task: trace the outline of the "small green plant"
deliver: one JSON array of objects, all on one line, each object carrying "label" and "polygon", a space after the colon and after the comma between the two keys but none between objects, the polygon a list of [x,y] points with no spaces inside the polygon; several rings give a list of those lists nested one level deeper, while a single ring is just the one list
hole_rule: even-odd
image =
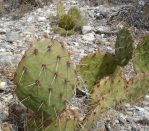
[{"label": "small green plant", "polygon": [[59,18],[58,26],[61,28],[65,29],[66,31],[74,29],[74,28],[76,24],[72,16],[71,16],[67,14],[63,14],[65,15],[61,16],[60,20]]},{"label": "small green plant", "polygon": [[117,61],[117,63],[121,66],[123,66],[127,64],[132,57],[133,51],[133,40],[131,35],[128,29],[126,28],[122,28],[124,29],[121,29],[118,33],[115,46],[115,57]]},{"label": "small green plant", "polygon": [[24,56],[18,66],[14,80],[14,83],[17,85],[16,92],[17,95],[24,105],[32,110],[44,118],[50,118],[51,120],[54,119],[65,109],[67,101],[68,101],[72,98],[73,94],[73,90],[75,83],[75,72],[71,63],[68,52],[65,49],[62,44],[63,43],[59,43],[57,40],[51,39],[47,39],[45,40],[41,40],[36,43],[30,48],[26,52]]},{"label": "small green plant", "polygon": [[[72,7],[68,10],[67,14],[64,10],[63,4],[62,4],[61,0],[58,2],[57,9],[57,16],[58,17],[54,18],[50,16],[49,18],[51,21],[51,17],[53,22],[54,20],[56,24],[55,24],[53,28],[53,31],[56,33],[58,33],[62,35],[63,36],[67,36],[71,35],[75,33],[75,31],[79,31],[84,24],[86,24],[86,21],[81,14],[80,10],[76,7]],[[57,23],[57,26],[55,26],[56,25]]]}]

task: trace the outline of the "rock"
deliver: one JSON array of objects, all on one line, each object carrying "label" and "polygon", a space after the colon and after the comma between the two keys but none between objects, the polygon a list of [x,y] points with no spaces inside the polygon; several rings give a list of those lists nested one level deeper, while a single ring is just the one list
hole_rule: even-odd
[{"label": "rock", "polygon": [[145,100],[149,101],[149,94],[148,94],[146,95],[145,96]]},{"label": "rock", "polygon": [[97,28],[96,26],[96,31],[94,31],[98,34],[116,34],[118,31],[110,29],[112,28],[108,26],[98,26]]},{"label": "rock", "polygon": [[7,32],[6,35],[6,41],[11,42],[17,41],[19,38],[19,33],[17,32]]},{"label": "rock", "polygon": [[100,131],[104,131],[105,129],[105,123],[103,122],[97,122],[97,129]]},{"label": "rock", "polygon": [[6,34],[6,30],[4,29],[0,29],[0,34]]},{"label": "rock", "polygon": [[122,114],[121,113],[118,119],[121,124],[125,124],[126,122],[125,116]]},{"label": "rock", "polygon": [[0,131],[17,131],[18,130],[16,126],[8,123],[3,123],[1,124],[0,125]]},{"label": "rock", "polygon": [[35,17],[31,16],[27,18],[27,22],[31,22],[35,19],[33,18]]},{"label": "rock", "polygon": [[46,21],[46,17],[38,17],[37,21],[38,20],[40,22],[45,22]]},{"label": "rock", "polygon": [[92,29],[92,27],[90,26],[83,26],[82,29],[82,33],[84,34],[89,33]]},{"label": "rock", "polygon": [[89,33],[87,34],[86,34],[82,36],[83,40],[88,41],[90,42],[95,41],[95,37],[94,33]]},{"label": "rock", "polygon": [[5,90],[3,91],[7,90],[8,85],[7,84],[7,83],[2,81],[2,83],[0,80],[0,90]]},{"label": "rock", "polygon": [[128,103],[126,103],[125,106],[126,108],[130,108],[130,104]]}]

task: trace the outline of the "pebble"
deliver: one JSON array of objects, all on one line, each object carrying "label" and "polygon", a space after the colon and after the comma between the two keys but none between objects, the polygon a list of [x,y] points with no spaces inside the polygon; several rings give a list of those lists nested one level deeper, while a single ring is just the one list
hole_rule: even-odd
[{"label": "pebble", "polygon": [[145,100],[149,101],[149,94],[148,94],[146,95],[145,96]]},{"label": "pebble", "polygon": [[88,33],[92,31],[92,27],[90,26],[82,26],[82,33],[84,34]]},{"label": "pebble", "polygon": [[7,90],[7,86],[8,87],[7,83],[2,81],[2,83],[0,80],[0,90]]},{"label": "pebble", "polygon": [[38,21],[41,22],[45,22],[46,20],[46,18],[44,17],[38,17]]}]

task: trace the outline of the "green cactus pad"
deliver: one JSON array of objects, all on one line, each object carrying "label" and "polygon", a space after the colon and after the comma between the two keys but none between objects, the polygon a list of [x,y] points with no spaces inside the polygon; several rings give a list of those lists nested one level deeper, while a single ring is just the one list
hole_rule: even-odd
[{"label": "green cactus pad", "polygon": [[82,59],[80,63],[77,68],[78,71],[86,83],[88,87],[89,90],[91,90],[93,86],[94,85],[95,85],[97,80],[99,80],[105,76],[115,73],[114,72],[117,67],[117,64],[114,58],[115,57],[109,54],[101,53],[93,53],[95,54],[90,54]]},{"label": "green cactus pad", "polygon": [[15,84],[17,85],[16,92],[17,95],[24,105],[32,110],[41,114],[45,117],[45,118],[50,117],[51,119],[56,117],[65,107],[66,106],[66,102],[70,100],[72,98],[73,94],[73,89],[75,82],[75,72],[71,63],[70,60],[68,53],[65,49],[62,44],[61,44],[57,41],[53,39],[50,40],[48,39],[44,40],[42,40],[33,45],[32,47],[27,50],[24,56],[18,66],[14,80]]},{"label": "green cactus pad", "polygon": [[117,62],[120,66],[123,66],[127,64],[132,57],[133,49],[133,40],[131,34],[127,28],[122,28],[124,29],[121,29],[118,33],[115,46],[115,55]]},{"label": "green cactus pad", "polygon": [[[84,124],[85,128],[83,129],[88,129],[92,128],[93,125],[94,127],[94,122],[98,122],[96,121],[100,118],[101,114],[111,107],[122,100],[126,99],[125,96],[124,91],[125,93],[126,84],[124,80],[120,77],[119,73],[116,73],[110,76],[105,77],[99,81],[97,83],[93,88],[92,93],[91,91],[90,102],[90,115],[86,117]],[[119,70],[115,71],[118,72],[118,71]]]},{"label": "green cactus pad", "polygon": [[147,37],[144,37],[143,41],[141,42],[134,52],[133,59],[134,66],[137,72],[138,71],[145,72],[149,72],[149,36],[145,36]]},{"label": "green cactus pad", "polygon": [[149,93],[149,75],[144,74],[142,73],[138,73],[137,75],[133,80],[131,84],[129,84],[129,89],[128,87],[126,91],[127,97],[128,102],[132,102],[132,103],[134,102],[141,97],[142,97],[146,94]]}]

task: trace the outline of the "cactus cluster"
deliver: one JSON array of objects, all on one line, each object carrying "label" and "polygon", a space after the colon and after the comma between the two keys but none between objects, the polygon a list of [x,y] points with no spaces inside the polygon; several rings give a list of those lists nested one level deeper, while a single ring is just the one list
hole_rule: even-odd
[{"label": "cactus cluster", "polygon": [[27,50],[24,56],[18,66],[14,80],[15,84],[17,85],[16,92],[17,95],[22,102],[27,107],[31,109],[35,112],[43,115],[44,118],[48,118],[52,119],[56,117],[61,112],[65,109],[66,103],[71,99],[73,95],[73,91],[75,83],[75,72],[71,63],[68,52],[64,48],[62,43],[60,43],[56,40],[52,39],[45,39],[47,40],[42,40],[37,42],[37,43],[32,45],[32,47]]},{"label": "cactus cluster", "polygon": [[[90,96],[88,102],[89,107],[88,109],[89,113],[88,114],[82,123],[78,123],[75,119],[71,119],[63,117],[61,117],[61,113],[63,112],[66,107],[66,103],[69,102],[73,95],[73,91],[76,84],[76,73],[70,60],[69,54],[64,47],[63,44],[54,39],[46,39],[38,41],[29,48],[26,52],[24,56],[18,66],[14,80],[14,82],[17,86],[16,93],[19,98],[24,105],[34,111],[34,116],[28,119],[28,126],[29,130],[41,130],[52,131],[56,130],[63,131],[73,131],[77,130],[78,125],[82,125],[80,130],[83,131],[89,130],[99,118],[101,113],[123,100],[131,102],[135,101],[136,99],[149,92],[149,71],[149,52],[148,54],[149,46],[149,36],[146,36],[133,53],[133,41],[131,35],[128,30],[124,27],[118,34],[116,45],[115,55],[110,54],[101,52],[97,52],[89,55],[83,58],[80,63],[77,67],[77,72],[81,75],[85,82],[90,92]],[[128,63],[131,57],[133,62],[136,73],[136,75],[131,81],[127,82],[121,76],[121,68]],[[80,17],[76,10],[71,10],[67,12],[75,19],[78,17]],[[62,18],[64,15],[60,14],[58,15]],[[71,14],[75,11],[76,16]],[[66,28],[69,30],[69,27]]]},{"label": "cactus cluster", "polygon": [[122,28],[124,29],[121,29],[118,33],[115,46],[115,57],[117,61],[117,63],[121,66],[123,66],[127,64],[132,57],[133,51],[133,40],[131,35],[128,29],[126,28]]},{"label": "cactus cluster", "polygon": [[67,13],[64,10],[63,4],[62,4],[61,0],[58,1],[57,12],[57,23],[58,25],[53,27],[53,31],[56,33],[58,33],[63,36],[68,36],[74,34],[75,32],[76,31],[81,28],[81,26],[85,24],[86,22],[86,21],[81,14],[80,10],[76,7],[74,6],[69,9]]},{"label": "cactus cluster", "polygon": [[[107,109],[118,104],[118,103],[122,101],[133,102],[135,101],[144,95],[144,94],[149,93],[149,72],[148,74],[149,68],[149,59],[148,55],[149,45],[149,36],[146,36],[136,49],[132,53],[133,49],[132,50],[133,46],[132,47],[133,42],[131,37],[127,30],[126,29],[122,29],[119,33],[122,35],[118,34],[118,37],[120,45],[116,44],[117,48],[121,47],[120,48],[122,49],[118,51],[116,50],[115,56],[117,64],[118,64],[116,69],[111,72],[111,74],[103,75],[104,74],[99,71],[99,72],[96,71],[96,75],[92,75],[94,79],[96,78],[96,84],[93,85],[90,93],[89,106],[89,111],[90,113],[88,114],[83,122],[82,129],[83,131],[88,130],[93,128],[94,124],[100,117],[101,113],[103,113]],[[128,82],[129,81],[125,81],[123,77],[121,77],[121,71],[119,66],[118,65],[122,66],[126,65],[131,58],[133,59],[133,63],[135,68],[136,74],[132,80]],[[92,59],[94,62],[94,68],[90,69],[89,68],[83,69],[82,76],[84,78],[85,71],[87,72],[88,70],[93,72],[92,70],[99,69],[104,72],[104,68],[95,68],[96,63],[92,56],[91,60]],[[86,66],[91,62],[87,61],[83,63],[81,62],[81,66]],[[88,81],[91,82],[91,79],[89,79],[92,76],[88,75]],[[95,76],[102,76],[101,79],[96,77]],[[100,59],[101,64],[104,60]],[[83,59],[83,60],[89,57],[90,57],[90,55]],[[125,44],[129,44],[127,45],[125,47]],[[131,52],[130,51],[129,53],[130,49],[132,49]],[[124,33],[128,33],[127,35]],[[120,43],[120,39],[122,40]],[[126,47],[128,48],[126,51]],[[125,48],[121,48],[122,47],[122,46]],[[107,77],[102,77],[105,76]]]}]

